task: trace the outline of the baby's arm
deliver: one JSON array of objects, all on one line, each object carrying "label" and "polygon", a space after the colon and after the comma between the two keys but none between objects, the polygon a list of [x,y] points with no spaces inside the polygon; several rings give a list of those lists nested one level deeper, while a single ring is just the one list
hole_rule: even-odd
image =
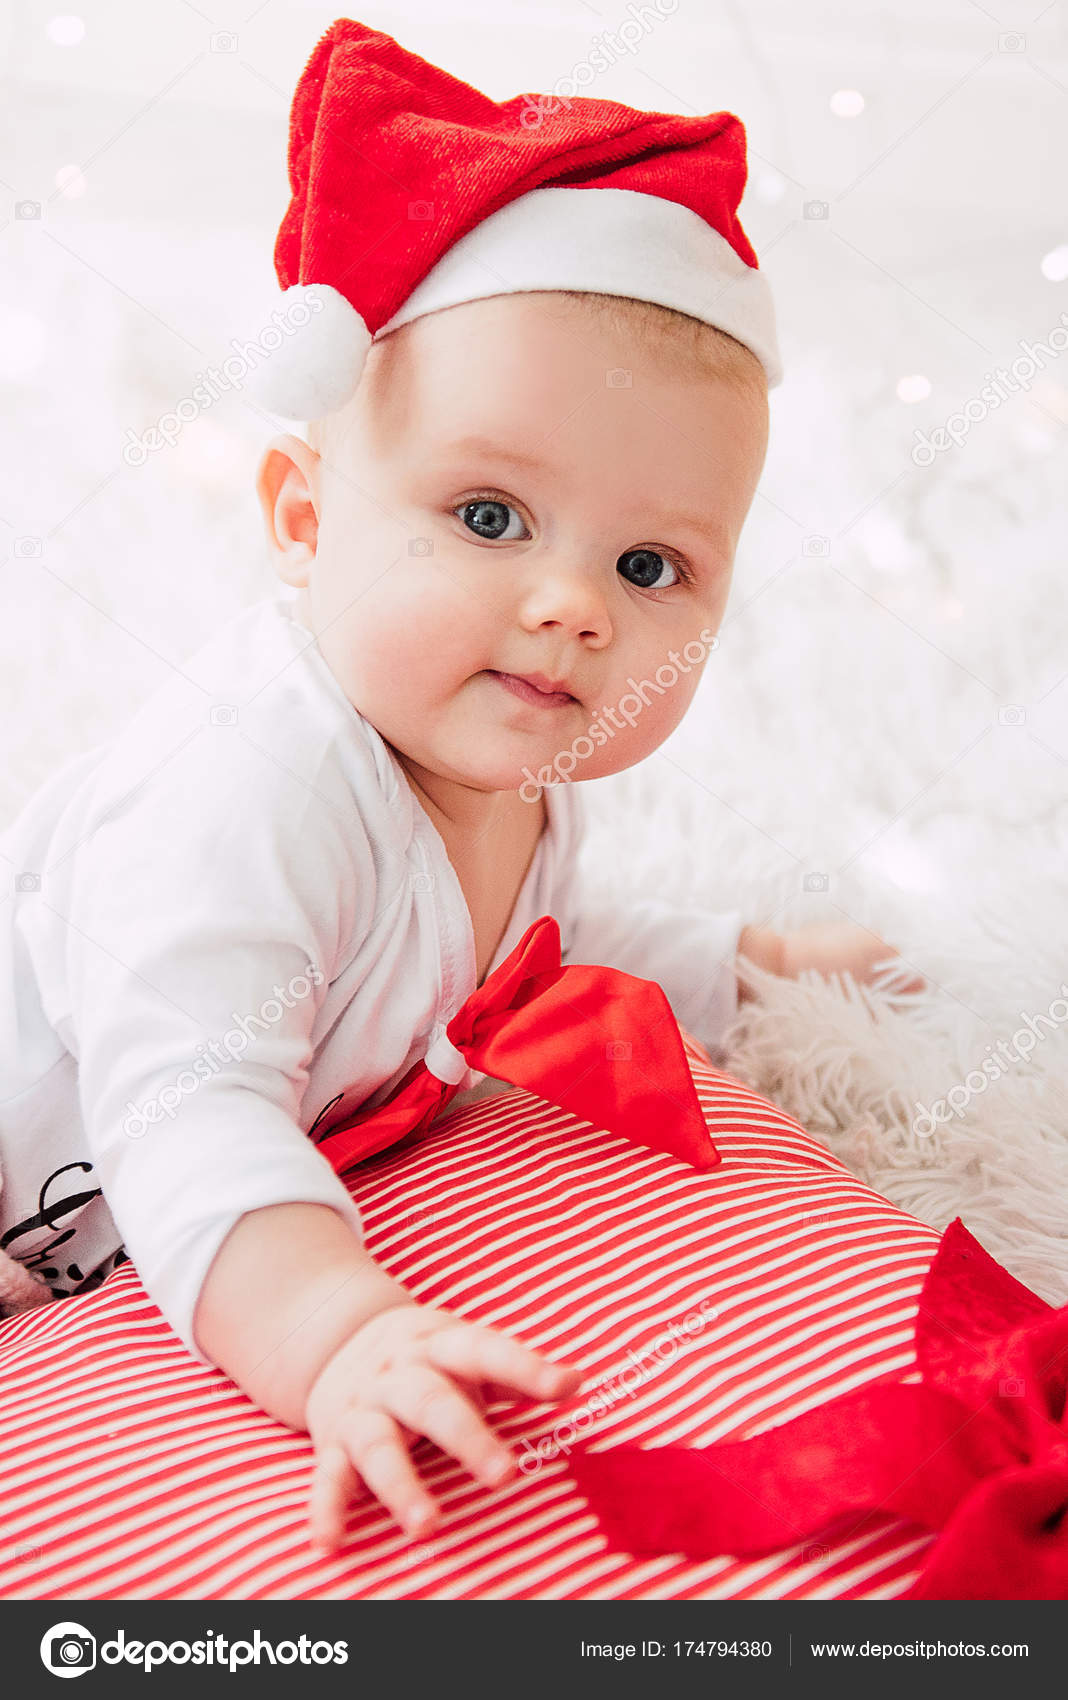
[{"label": "baby's arm", "polygon": [[[867,928],[851,922],[819,922],[781,933],[766,927],[744,927],[740,934],[737,955],[774,974],[793,979],[806,970],[814,970],[822,974],[847,973],[858,983],[872,981],[881,965],[899,955],[898,950]],[[904,993],[922,992],[926,983],[921,976],[902,973],[898,989]],[[738,975],[738,997],[740,1002],[755,996],[743,973]]]},{"label": "baby's arm", "polygon": [[223,1369],[258,1405],[294,1429],[303,1429],[307,1394],[326,1361],[362,1323],[389,1306],[415,1303],[410,1293],[379,1267],[335,1210],[314,1203],[280,1203],[245,1213],[228,1233],[212,1263],[194,1309],[194,1335],[202,1356]]},{"label": "baby's arm", "polygon": [[[850,923],[819,923],[784,932],[744,923],[738,910],[719,911],[657,899],[628,903],[580,893],[571,887],[560,918],[565,961],[603,963],[661,985],[680,1024],[710,1048],[719,1046],[741,1003],[757,995],[745,974],[743,958],[771,973],[793,978],[808,968],[824,973],[849,972],[857,982],[872,980],[880,964],[896,955],[895,949],[866,928]],[[906,992],[923,990],[924,981],[917,976],[900,988]]]},{"label": "baby's arm", "polygon": [[545,1401],[575,1391],[582,1371],[551,1362],[509,1337],[420,1304],[376,1264],[335,1211],[317,1204],[280,1204],[250,1212],[238,1221],[217,1252],[197,1302],[194,1324],[198,1347],[232,1377],[257,1404],[296,1430],[309,1429],[316,1448],[316,1470],[310,1501],[310,1530],[314,1543],[330,1550],[342,1538],[345,1509],[362,1480],[412,1536],[423,1536],[438,1518],[438,1505],[422,1486],[408,1454],[406,1435],[426,1434],[488,1486],[498,1485],[515,1470],[512,1455],[496,1438],[472,1401],[487,1382],[503,1396],[518,1394]]},{"label": "baby's arm", "polygon": [[[747,925],[741,929],[738,942],[737,956],[746,958],[759,967],[777,975],[784,975],[784,958],[785,940],[784,935],[770,928]],[[737,994],[739,1003],[752,998],[754,994],[743,974],[737,977]]]},{"label": "baby's arm", "polygon": [[[301,1126],[301,1107],[320,1014],[343,957],[348,962],[372,923],[377,884],[407,878],[407,868],[375,861],[360,814],[315,746],[292,735],[278,762],[263,757],[264,731],[251,721],[252,741],[202,731],[160,760],[151,749],[104,767],[93,819],[81,824],[66,916],[71,1028],[88,1150],[114,1221],[148,1293],[194,1356],[223,1368],[261,1407],[296,1428],[310,1427],[319,1461],[312,1514],[325,1538],[336,1536],[362,1458],[370,1488],[399,1510],[424,1503],[397,1422],[438,1439],[480,1466],[499,1446],[449,1377],[431,1368],[422,1330],[440,1331],[445,1349],[487,1381],[504,1351],[512,1354],[509,1385],[544,1397],[574,1383],[575,1372],[554,1372],[514,1341],[491,1347],[487,1331],[422,1307],[369,1258],[355,1201]],[[549,1393],[537,1376],[552,1373]]]}]

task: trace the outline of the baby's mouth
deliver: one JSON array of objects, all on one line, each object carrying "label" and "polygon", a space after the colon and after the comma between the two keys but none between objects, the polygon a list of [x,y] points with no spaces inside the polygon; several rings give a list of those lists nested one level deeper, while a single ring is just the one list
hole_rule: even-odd
[{"label": "baby's mouth", "polygon": [[565,690],[546,690],[522,677],[493,670],[487,670],[488,676],[495,680],[503,687],[522,700],[546,708],[558,708],[575,703],[577,699],[570,693]]}]

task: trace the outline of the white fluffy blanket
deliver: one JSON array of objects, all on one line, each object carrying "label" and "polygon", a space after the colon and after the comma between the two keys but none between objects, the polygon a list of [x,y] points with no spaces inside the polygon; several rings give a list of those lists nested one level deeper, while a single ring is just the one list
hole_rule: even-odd
[{"label": "white fluffy blanket", "polygon": [[[1060,983],[1062,927],[1020,937],[1018,919],[1003,929],[1004,962],[992,960],[992,917],[986,916],[985,958],[969,961],[942,948],[937,969],[939,984],[918,995],[897,995],[891,975],[870,986],[808,974],[800,981],[783,981],[750,966],[746,975],[760,996],[743,1004],[726,1041],[724,1066],[786,1109],[874,1189],[938,1230],[958,1214],[986,1248],[1014,1274],[1052,1303],[1068,1302],[1068,1100],[1064,1020],[1068,1005],[1051,1000],[1054,1013],[1027,998],[1004,970],[1022,948],[1030,972],[1016,978]],[[938,1120],[918,1114],[941,1101]],[[975,1012],[978,1005],[997,1015],[994,1021]]]}]

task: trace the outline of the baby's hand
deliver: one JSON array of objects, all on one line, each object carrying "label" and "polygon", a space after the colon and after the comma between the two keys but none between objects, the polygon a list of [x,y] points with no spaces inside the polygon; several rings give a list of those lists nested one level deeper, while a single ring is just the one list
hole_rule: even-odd
[{"label": "baby's hand", "polygon": [[[871,982],[879,965],[898,955],[898,950],[864,927],[850,923],[817,923],[782,934],[782,975],[795,978],[803,969],[814,969],[824,975],[836,972],[849,972],[857,983]],[[923,991],[926,983],[922,977],[914,976],[898,989],[908,993]]]},{"label": "baby's hand", "polygon": [[482,1419],[478,1406],[484,1398],[526,1394],[539,1401],[561,1398],[575,1391],[583,1378],[580,1369],[551,1361],[504,1334],[415,1302],[395,1305],[365,1321],[325,1365],[312,1386],[306,1402],[305,1421],[318,1455],[308,1514],[313,1545],[329,1551],[341,1543],[346,1506],[360,1491],[360,1479],[415,1539],[427,1534],[438,1518],[438,1504],[422,1486],[408,1452],[408,1440],[423,1434],[456,1458],[485,1486],[497,1486],[514,1472],[514,1458]]}]

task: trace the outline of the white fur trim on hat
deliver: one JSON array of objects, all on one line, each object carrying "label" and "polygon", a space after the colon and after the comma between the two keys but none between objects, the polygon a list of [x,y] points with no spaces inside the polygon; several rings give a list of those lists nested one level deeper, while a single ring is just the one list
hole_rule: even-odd
[{"label": "white fur trim on hat", "polygon": [[362,317],[338,291],[326,284],[294,285],[280,295],[253,344],[260,350],[245,388],[253,401],[288,420],[309,421],[339,409],[356,393],[370,344],[420,316],[463,303],[505,294],[544,290],[576,290],[634,297],[673,308],[724,330],[751,349],[765,369],[770,389],[782,378],[772,295],[765,275],[736,254],[728,241],[691,208],[656,195],[623,189],[546,187],[523,194],[483,220],[452,246],[372,338]]},{"label": "white fur trim on hat", "polygon": [[529,191],[487,217],[453,245],[376,334],[376,340],[417,317],[467,301],[529,290],[579,290],[635,297],[671,307],[721,328],[751,349],[765,368],[770,388],[782,380],[772,294],[765,275],[739,257],[728,241],[691,208],[656,195],[622,189],[552,186]]}]

